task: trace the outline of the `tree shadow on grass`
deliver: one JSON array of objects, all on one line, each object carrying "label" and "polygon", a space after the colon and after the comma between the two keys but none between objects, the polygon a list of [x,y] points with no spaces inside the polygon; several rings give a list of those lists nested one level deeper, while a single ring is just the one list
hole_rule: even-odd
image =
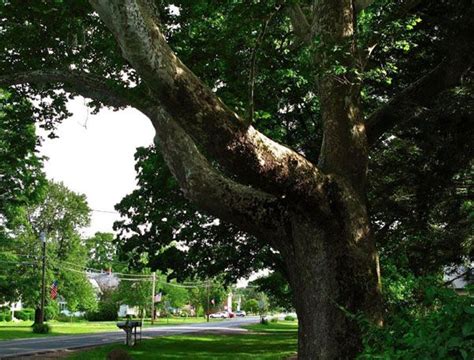
[{"label": "tree shadow on grass", "polygon": [[297,347],[297,333],[289,332],[272,334],[268,333],[264,334],[251,333],[247,334],[223,335],[213,335],[199,334],[184,336],[160,337],[140,343],[135,347],[131,349],[121,345],[109,346],[86,352],[76,354],[72,359],[79,360],[87,360],[104,359],[107,353],[116,348],[122,348],[128,350],[133,359],[138,360],[165,359],[235,359],[247,359],[258,360],[283,359],[295,354]]}]

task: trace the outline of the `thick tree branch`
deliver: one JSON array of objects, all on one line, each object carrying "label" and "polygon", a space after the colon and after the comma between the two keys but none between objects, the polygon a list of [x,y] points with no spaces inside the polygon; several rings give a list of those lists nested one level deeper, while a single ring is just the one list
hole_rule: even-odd
[{"label": "thick tree branch", "polygon": [[117,39],[124,56],[138,72],[157,99],[157,102],[205,152],[207,156],[215,159],[229,172],[238,177],[241,182],[253,185],[265,191],[281,196],[285,195],[299,197],[304,199],[321,200],[325,178],[313,164],[297,153],[273,141],[246,124],[244,120],[231,110],[177,58],[167,43],[160,29],[159,20],[152,0],[89,0]]},{"label": "thick tree branch", "polygon": [[89,73],[76,71],[62,70],[56,70],[36,70],[0,76],[0,86],[9,86],[23,84],[33,84],[38,85],[42,84],[63,83],[63,89],[70,92],[79,94],[85,97],[100,101],[107,106],[118,108],[129,106],[140,107],[140,105],[133,101],[133,97],[130,90],[122,89],[115,89],[104,81],[96,77]]},{"label": "thick tree branch", "polygon": [[323,137],[318,165],[321,170],[328,174],[336,174],[349,181],[351,185],[361,196],[364,192],[366,179],[368,152],[367,139],[360,104],[360,88],[359,81],[351,70],[344,71],[341,75],[336,72],[336,67],[341,65],[347,69],[357,69],[357,52],[353,2],[349,0],[334,1],[330,0],[319,0],[317,10],[319,39],[321,47],[315,56],[315,61],[319,64],[318,87],[323,127]]},{"label": "thick tree branch", "polygon": [[274,196],[244,185],[239,184],[225,177],[212,167],[208,161],[200,152],[191,138],[163,109],[157,107],[148,112],[157,131],[157,136],[165,158],[173,174],[178,181],[186,197],[205,211],[224,220],[240,226],[244,230],[274,243],[282,235],[283,217],[283,211],[278,199]]},{"label": "thick tree branch", "polygon": [[310,22],[308,18],[304,13],[299,3],[293,3],[289,6],[287,11],[292,25],[293,31],[299,40],[306,44],[310,43],[313,37],[313,29]]},{"label": "thick tree branch", "polygon": [[443,91],[460,84],[462,76],[473,64],[473,57],[472,52],[463,52],[462,56],[457,56],[453,59],[444,61],[423,77],[408,87],[386,104],[377,110],[368,117],[366,124],[368,139],[371,145],[375,144],[380,137],[397,125],[402,124],[415,117],[426,107],[430,105],[433,99]]}]

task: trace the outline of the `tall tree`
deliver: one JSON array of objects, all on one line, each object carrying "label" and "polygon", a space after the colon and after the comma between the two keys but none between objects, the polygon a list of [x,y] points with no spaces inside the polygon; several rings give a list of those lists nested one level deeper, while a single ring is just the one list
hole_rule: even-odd
[{"label": "tall tree", "polygon": [[70,310],[85,310],[95,307],[95,296],[91,285],[85,275],[77,270],[77,267],[85,266],[88,255],[79,233],[80,229],[89,223],[89,209],[84,195],[77,194],[66,188],[63,184],[48,181],[44,195],[39,204],[26,207],[11,222],[11,237],[9,243],[3,249],[13,254],[17,259],[16,264],[10,267],[10,272],[7,276],[10,287],[15,290],[15,300],[20,299],[29,306],[39,308],[41,296],[41,275],[42,253],[39,237],[40,232],[45,232],[47,252],[46,257],[46,283],[48,288],[54,279],[58,281],[58,294],[65,299]]},{"label": "tall tree", "polygon": [[35,121],[31,104],[24,98],[14,91],[10,92],[0,89],[0,261],[1,265],[0,280],[0,302],[13,301],[18,299],[15,286],[12,286],[11,274],[15,271],[18,266],[25,266],[28,261],[18,256],[10,250],[11,244],[14,240],[12,236],[11,221],[24,212],[26,206],[32,206],[40,201],[45,187],[45,177],[42,171],[42,159],[37,153],[38,141],[35,130]]},{"label": "tall tree", "polygon": [[114,234],[110,233],[96,232],[93,236],[85,240],[88,253],[88,261],[87,266],[94,269],[100,269],[105,270],[114,268],[114,266],[117,266],[118,256],[117,246],[114,241]]},{"label": "tall tree", "polygon": [[[301,359],[328,358],[353,358],[361,348],[360,330],[348,313],[363,312],[376,323],[381,321],[378,258],[370,228],[366,197],[367,172],[370,148],[397,126],[408,126],[425,117],[424,110],[433,106],[433,100],[443,92],[462,85],[472,63],[472,43],[469,38],[472,18],[472,2],[388,1],[292,1],[210,3],[206,1],[91,0],[92,9],[83,1],[61,1],[52,5],[11,1],[3,5],[1,40],[6,50],[2,56],[0,85],[17,85],[24,95],[50,97],[57,101],[45,103],[42,109],[53,109],[54,119],[44,120],[49,127],[64,116],[65,93],[51,91],[61,89],[95,99],[91,106],[136,107],[149,117],[157,132],[157,141],[168,165],[184,193],[200,211],[209,213],[269,244],[282,257],[295,298],[295,306],[300,320],[298,354]],[[383,93],[371,92],[368,99],[361,96],[361,84],[371,50],[391,37],[401,35],[399,46],[403,49],[407,42],[399,28],[414,27],[409,16],[420,8],[426,13],[427,29],[423,51],[431,55],[431,65],[422,69],[418,78],[386,89]],[[290,142],[296,122],[305,125],[307,134],[321,128],[321,140],[307,146]],[[296,83],[272,82],[272,75],[281,70]],[[453,10],[447,20],[429,16],[443,8]],[[383,45],[375,58],[393,64]],[[258,99],[265,96],[274,98],[273,107],[260,106]],[[281,120],[288,126],[283,135],[273,126]],[[444,55],[439,44],[451,44],[451,51]],[[256,60],[259,54],[261,71],[256,78]],[[266,131],[257,131],[257,119]],[[240,60],[251,65],[242,69]]]}]

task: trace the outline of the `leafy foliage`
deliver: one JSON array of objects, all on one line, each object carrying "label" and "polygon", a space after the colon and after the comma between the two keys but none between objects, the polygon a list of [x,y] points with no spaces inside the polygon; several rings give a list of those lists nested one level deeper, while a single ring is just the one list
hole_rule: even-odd
[{"label": "leafy foliage", "polygon": [[474,306],[472,295],[460,296],[451,289],[444,288],[431,278],[424,278],[408,284],[411,298],[415,298],[415,302],[410,301],[410,297],[404,294],[398,302],[399,306],[397,310],[390,313],[384,328],[370,328],[365,339],[365,349],[360,359],[386,358],[393,359],[419,359],[423,358],[436,359],[471,359],[474,354]]},{"label": "leafy foliage", "polygon": [[[63,185],[49,181],[44,196],[39,204],[22,208],[22,212],[11,221],[11,239],[0,249],[6,254],[11,254],[11,265],[8,269],[8,280],[11,291],[11,301],[20,298],[25,304],[35,307],[39,304],[40,295],[42,252],[38,234],[44,230],[47,235],[46,283],[50,284],[55,280],[59,281],[58,292],[68,303],[68,307],[73,310],[90,308],[95,306],[95,297],[91,286],[84,274],[71,270],[68,263],[77,266],[86,265],[87,255],[78,231],[89,222],[89,209],[84,196],[74,193]],[[5,273],[2,267],[2,275]]]},{"label": "leafy foliage", "polygon": [[0,216],[4,222],[13,216],[20,206],[31,204],[38,200],[45,180],[42,170],[42,159],[37,156],[38,141],[36,137],[35,128],[31,105],[15,92],[10,93],[0,89],[0,205]]},{"label": "leafy foliage", "polygon": [[46,334],[50,332],[51,328],[49,325],[50,324],[43,323],[45,324],[35,323],[33,326],[33,333],[42,334]]},{"label": "leafy foliage", "polygon": [[86,319],[90,321],[113,321],[117,320],[118,315],[119,305],[115,296],[114,292],[109,290],[102,292],[99,299],[97,308],[86,312]]},{"label": "leafy foliage", "polygon": [[110,233],[96,232],[93,237],[86,239],[86,246],[88,250],[88,258],[87,267],[94,269],[113,269],[117,263],[118,258],[117,249],[116,245],[114,241],[114,234]]},{"label": "leafy foliage", "polygon": [[149,149],[139,148],[135,156],[137,160],[136,168],[138,175],[138,189],[125,197],[115,208],[128,220],[116,222],[114,228],[119,231],[118,236],[122,259],[129,259],[133,267],[140,268],[145,253],[149,258],[148,266],[166,273],[171,268],[174,272],[168,276],[182,280],[196,275],[202,278],[215,276],[225,271],[226,281],[234,280],[262,267],[272,266],[272,262],[277,260],[272,254],[269,246],[227,224],[197,211],[193,205],[184,198],[176,182],[167,168],[160,153],[154,147]]}]

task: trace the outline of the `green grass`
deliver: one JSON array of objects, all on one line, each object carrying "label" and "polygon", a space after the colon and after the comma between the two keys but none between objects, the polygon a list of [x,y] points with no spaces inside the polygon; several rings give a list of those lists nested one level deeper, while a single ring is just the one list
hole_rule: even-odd
[{"label": "green grass", "polygon": [[284,359],[296,353],[297,345],[297,322],[285,322],[246,326],[251,331],[244,333],[227,335],[209,334],[199,334],[162,337],[143,341],[133,348],[128,348],[123,345],[110,345],[76,353],[67,358],[70,360],[103,360],[112,349],[119,348],[127,350],[134,360],[161,359],[236,359],[250,359],[255,360]]},{"label": "green grass", "polygon": [[[31,321],[22,321],[17,323],[13,322],[0,322],[0,340],[8,340],[22,338],[29,338],[49,336],[71,335],[92,333],[112,331],[118,330],[116,322],[112,321],[108,322],[90,322],[86,321],[70,322],[62,322],[52,321],[48,322],[52,329],[49,334],[34,334],[31,327],[32,323]],[[173,318],[165,319],[158,319],[153,326],[177,325],[204,322],[205,318]],[[151,327],[150,321],[145,321],[144,327]],[[216,322],[221,320],[212,320]]]}]

